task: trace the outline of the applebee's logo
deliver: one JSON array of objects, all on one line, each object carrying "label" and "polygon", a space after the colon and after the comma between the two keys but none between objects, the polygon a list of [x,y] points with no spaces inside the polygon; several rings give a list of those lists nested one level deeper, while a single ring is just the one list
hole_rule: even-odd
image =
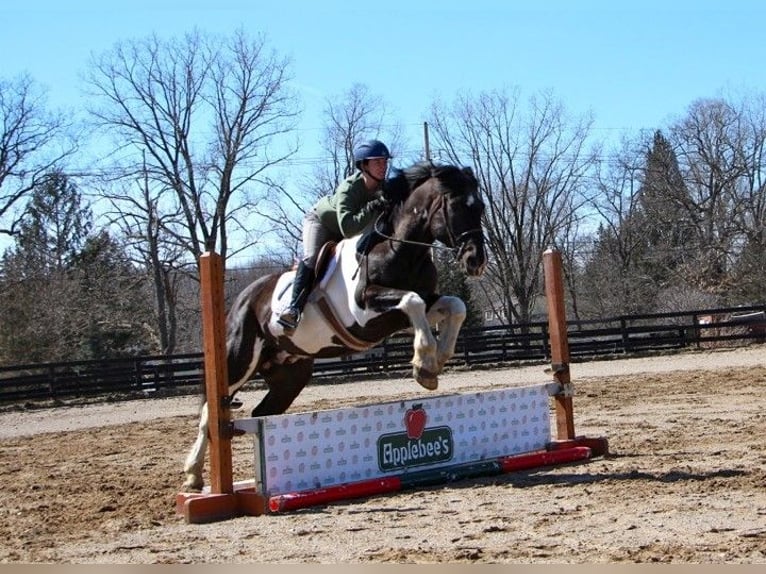
[{"label": "applebee's logo", "polygon": [[406,412],[404,421],[406,429],[406,434],[409,439],[417,440],[421,438],[427,421],[427,415],[421,404],[415,404]]},{"label": "applebee's logo", "polygon": [[406,412],[403,421],[405,432],[392,433],[381,435],[377,440],[378,464],[381,471],[389,471],[444,462],[451,460],[454,449],[451,429],[445,426],[426,428],[428,418],[426,412],[421,403],[412,405]]}]

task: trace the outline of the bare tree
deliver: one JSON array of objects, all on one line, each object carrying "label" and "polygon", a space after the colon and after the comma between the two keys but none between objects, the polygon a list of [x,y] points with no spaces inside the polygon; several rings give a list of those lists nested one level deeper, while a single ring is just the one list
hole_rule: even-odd
[{"label": "bare tree", "polygon": [[697,284],[707,290],[720,291],[728,288],[726,278],[734,256],[735,242],[735,228],[736,188],[738,181],[746,172],[746,159],[742,154],[742,135],[739,116],[729,103],[722,100],[698,100],[691,105],[687,115],[670,128],[670,139],[678,156],[681,170],[689,192],[685,207],[689,220],[694,227],[699,256],[689,270],[694,270]]},{"label": "bare tree", "polygon": [[680,170],[688,192],[682,199],[683,205],[679,206],[685,213],[687,224],[692,228],[698,256],[685,267],[689,280],[705,291],[722,294],[731,289],[730,272],[740,248],[740,224],[746,204],[742,192],[752,188],[749,184],[754,173],[752,159],[754,150],[763,144],[763,135],[757,140],[752,140],[750,131],[739,110],[729,102],[720,99],[694,101],[684,117],[671,126],[669,140],[678,157]]},{"label": "bare tree", "polygon": [[[251,217],[263,186],[268,184],[267,173],[294,154],[296,148],[282,140],[292,130],[299,111],[294,95],[288,87],[288,61],[269,51],[263,38],[249,39],[241,29],[225,39],[197,31],[166,41],[154,36],[141,40],[122,42],[93,61],[87,81],[95,105],[89,110],[98,125],[119,139],[120,151],[126,158],[118,174],[129,178],[144,171],[141,151],[145,153],[148,182],[154,196],[146,200],[154,206],[143,215],[162,227],[164,233],[196,261],[204,250],[217,250],[224,259],[254,244],[265,230],[256,229]],[[238,233],[239,248],[231,248],[232,235]],[[144,186],[136,186],[133,193],[143,196]]]},{"label": "bare tree", "polygon": [[371,94],[366,85],[356,83],[344,93],[327,99],[324,112],[325,128],[321,144],[329,161],[318,166],[315,172],[315,186],[313,192],[314,199],[334,190],[340,182],[354,172],[353,151],[362,141],[374,138],[384,140],[394,157],[401,146],[401,126],[395,122],[382,97]]},{"label": "bare tree", "polygon": [[569,120],[563,107],[548,93],[533,96],[524,109],[518,90],[484,92],[474,96],[468,94],[460,95],[449,109],[438,102],[432,105],[430,125],[434,132],[434,156],[455,163],[473,166],[487,205],[485,226],[491,262],[485,285],[498,307],[496,313],[518,323],[528,323],[541,290],[542,252],[560,241],[560,233],[569,227],[583,205],[588,175],[595,162],[596,152],[585,149],[591,123],[590,117]]},{"label": "bare tree", "polygon": [[766,94],[746,94],[737,106],[742,134],[742,144],[741,155],[745,158],[746,168],[736,187],[736,208],[734,212],[734,223],[740,247],[736,263],[733,268],[732,289],[728,292],[733,302],[746,304],[766,300],[766,283],[762,280],[766,274]]},{"label": "bare tree", "polygon": [[563,277],[568,297],[567,303],[573,317],[577,320],[581,319],[580,306],[580,271],[586,258],[586,248],[589,242],[589,234],[586,224],[589,218],[573,217],[560,231],[555,242],[555,246],[560,252],[562,256]]},{"label": "bare tree", "polygon": [[141,177],[127,184],[134,188],[127,191],[113,193],[108,191],[104,193],[113,209],[107,212],[106,218],[120,230],[127,251],[139,268],[146,269],[150,276],[154,294],[155,324],[161,353],[172,354],[176,349],[178,325],[179,284],[184,275],[195,275],[189,268],[194,266],[184,257],[184,250],[168,236],[166,230],[179,215],[178,211],[161,213],[157,206],[162,202],[162,196],[169,191],[151,187],[146,169]]},{"label": "bare tree", "polygon": [[59,169],[66,158],[75,152],[76,146],[69,132],[70,125],[61,114],[47,111],[45,94],[27,74],[11,79],[0,79],[0,234],[13,235],[16,231],[21,218],[24,200],[49,172]]}]

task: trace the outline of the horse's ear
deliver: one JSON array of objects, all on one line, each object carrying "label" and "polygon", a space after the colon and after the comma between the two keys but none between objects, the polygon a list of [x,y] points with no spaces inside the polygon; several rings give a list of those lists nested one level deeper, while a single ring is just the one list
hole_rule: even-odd
[{"label": "horse's ear", "polygon": [[478,185],[478,181],[475,175],[473,169],[469,166],[467,166],[462,168],[463,173],[467,179],[471,184],[475,184]]}]

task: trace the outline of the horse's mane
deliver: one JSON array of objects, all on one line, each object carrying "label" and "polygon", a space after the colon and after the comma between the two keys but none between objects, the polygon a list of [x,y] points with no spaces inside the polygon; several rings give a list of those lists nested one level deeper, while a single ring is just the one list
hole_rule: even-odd
[{"label": "horse's mane", "polygon": [[385,182],[385,195],[393,204],[401,203],[407,198],[410,192],[432,177],[438,178],[444,192],[462,190],[466,185],[475,186],[477,182],[470,168],[461,168],[454,165],[437,165],[430,161],[421,161],[407,168],[396,170],[395,174]]}]

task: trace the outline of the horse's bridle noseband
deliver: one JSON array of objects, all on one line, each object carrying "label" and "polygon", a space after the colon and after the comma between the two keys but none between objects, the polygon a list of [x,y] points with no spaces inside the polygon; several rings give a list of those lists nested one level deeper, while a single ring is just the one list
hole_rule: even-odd
[{"label": "horse's bridle noseband", "polygon": [[443,212],[443,217],[448,236],[453,245],[452,250],[456,259],[459,259],[462,255],[465,249],[467,238],[474,234],[478,233],[481,238],[483,236],[483,232],[481,228],[474,228],[460,233],[456,238],[450,226],[447,211],[447,207],[446,194],[442,194],[441,203],[441,209]]},{"label": "horse's bridle noseband", "polygon": [[452,249],[455,255],[456,259],[460,259],[460,258],[465,250],[468,237],[474,234],[477,234],[481,237],[483,237],[483,232],[481,228],[475,228],[460,234],[455,241],[455,245]]}]

